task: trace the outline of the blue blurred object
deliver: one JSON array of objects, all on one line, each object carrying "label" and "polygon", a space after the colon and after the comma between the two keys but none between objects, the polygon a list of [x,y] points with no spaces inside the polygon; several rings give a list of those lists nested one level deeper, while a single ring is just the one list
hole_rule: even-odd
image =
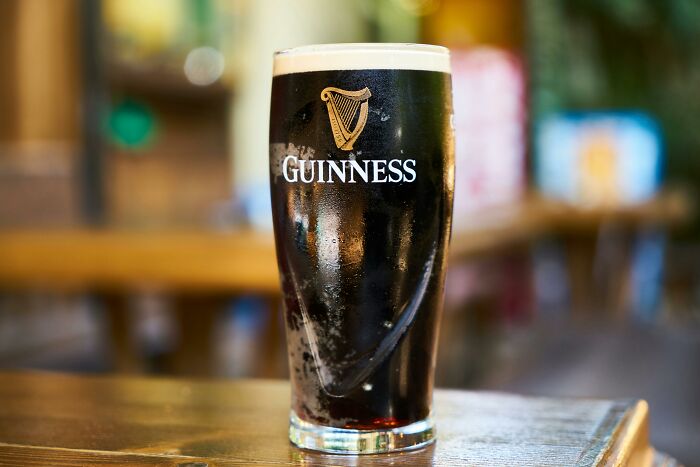
[{"label": "blue blurred object", "polygon": [[270,189],[266,180],[264,183],[249,183],[244,186],[240,186],[236,188],[236,198],[242,207],[247,222],[254,228],[265,231],[272,231],[272,213],[270,193]]},{"label": "blue blurred object", "polygon": [[274,323],[274,310],[270,308],[269,304],[265,299],[255,296],[243,296],[235,299],[230,304],[223,328],[219,330],[220,356],[221,365],[219,369],[221,375],[232,377],[250,377],[256,375],[256,369],[261,365],[261,346],[265,345],[264,336],[265,330]]},{"label": "blue blurred object", "polygon": [[647,200],[657,192],[661,184],[663,157],[661,132],[655,120],[647,114],[636,112],[583,112],[555,114],[545,118],[538,124],[536,134],[535,177],[537,186],[544,195],[571,203],[589,205],[613,205],[638,203]]},{"label": "blue blurred object", "polygon": [[663,293],[664,254],[666,245],[666,237],[663,231],[656,229],[651,229],[642,232],[634,246],[630,276],[630,307],[635,320],[643,323],[652,324],[658,321]]}]

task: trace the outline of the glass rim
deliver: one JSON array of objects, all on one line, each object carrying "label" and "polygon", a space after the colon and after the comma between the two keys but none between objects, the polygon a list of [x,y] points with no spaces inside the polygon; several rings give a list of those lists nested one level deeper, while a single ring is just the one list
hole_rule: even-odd
[{"label": "glass rim", "polygon": [[448,48],[436,45],[407,43],[341,43],[337,44],[324,44],[308,45],[282,50],[274,53],[273,60],[273,76],[317,71],[378,69],[393,70],[412,70],[450,73],[450,52]]},{"label": "glass rim", "polygon": [[411,53],[424,53],[444,55],[449,55],[449,48],[437,45],[420,43],[378,43],[336,43],[314,44],[288,48],[280,50],[274,52],[274,57],[283,56],[325,54],[333,52],[388,52]]}]

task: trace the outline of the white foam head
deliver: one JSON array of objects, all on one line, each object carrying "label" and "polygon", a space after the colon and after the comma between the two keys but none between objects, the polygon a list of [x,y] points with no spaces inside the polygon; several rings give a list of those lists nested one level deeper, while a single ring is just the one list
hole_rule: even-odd
[{"label": "white foam head", "polygon": [[440,46],[420,44],[357,43],[350,44],[329,44],[304,46],[276,52],[274,57],[273,76],[295,73],[335,70],[385,69],[420,70],[450,73],[450,66],[449,49]]}]

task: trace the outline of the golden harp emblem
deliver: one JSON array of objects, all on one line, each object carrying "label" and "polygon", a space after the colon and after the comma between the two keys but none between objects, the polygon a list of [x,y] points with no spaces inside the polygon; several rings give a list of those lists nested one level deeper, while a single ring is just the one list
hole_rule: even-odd
[{"label": "golden harp emblem", "polygon": [[367,87],[357,91],[348,91],[333,87],[327,87],[322,90],[320,97],[326,103],[330,122],[336,145],[339,149],[348,150],[352,150],[355,142],[364,128],[367,120],[368,112],[368,100],[371,96],[371,92]]}]

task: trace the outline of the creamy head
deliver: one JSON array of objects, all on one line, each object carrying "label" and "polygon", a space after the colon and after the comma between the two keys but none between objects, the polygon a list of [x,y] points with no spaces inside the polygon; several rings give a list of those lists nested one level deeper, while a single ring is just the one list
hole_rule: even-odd
[{"label": "creamy head", "polygon": [[273,76],[295,73],[336,70],[387,69],[432,71],[450,73],[450,63],[449,50],[444,47],[432,45],[414,44],[358,43],[354,44],[330,44],[305,46],[284,50],[276,53],[274,57]]}]

